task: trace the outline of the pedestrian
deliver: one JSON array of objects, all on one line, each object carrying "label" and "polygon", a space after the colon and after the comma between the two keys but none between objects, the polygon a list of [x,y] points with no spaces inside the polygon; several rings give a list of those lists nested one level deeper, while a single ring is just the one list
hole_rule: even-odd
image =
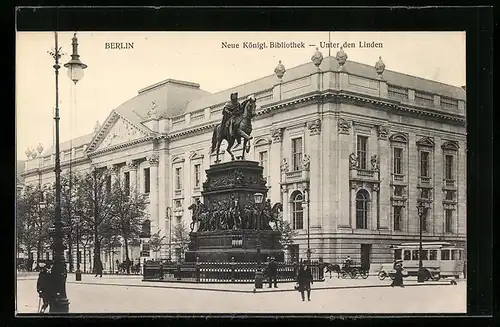
[{"label": "pedestrian", "polygon": [[277,281],[278,269],[278,265],[274,257],[271,257],[271,259],[267,267],[267,273],[269,284],[269,288],[271,288],[274,281],[274,288],[277,288]]},{"label": "pedestrian", "polygon": [[51,281],[50,267],[44,263],[38,263],[39,270],[39,274],[37,282],[37,290],[39,297],[43,300],[43,304],[40,309],[40,313],[44,313],[46,309],[52,301],[53,297],[53,289]]},{"label": "pedestrian", "polygon": [[307,292],[307,297],[310,302],[311,286],[313,284],[313,280],[310,268],[306,262],[305,264],[301,264],[299,268],[298,279],[298,289],[301,294],[302,301],[305,301],[305,294],[303,293]]},{"label": "pedestrian", "polygon": [[403,270],[402,261],[398,261],[395,266],[395,276],[391,284],[391,287],[397,286],[404,287],[403,280]]}]

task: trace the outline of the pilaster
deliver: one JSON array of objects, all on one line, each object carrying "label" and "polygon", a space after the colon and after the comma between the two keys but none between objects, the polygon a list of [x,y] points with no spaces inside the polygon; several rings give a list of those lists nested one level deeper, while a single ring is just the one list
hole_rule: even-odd
[{"label": "pilaster", "polygon": [[150,165],[150,203],[151,233],[157,232],[160,227],[159,222],[159,205],[158,200],[159,186],[158,173],[159,157],[157,153],[155,153],[150,156],[147,159]]},{"label": "pilaster", "polygon": [[379,224],[378,228],[383,230],[390,229],[390,209],[391,185],[390,187],[391,177],[390,170],[392,166],[391,161],[391,156],[390,151],[391,147],[388,141],[389,127],[386,125],[381,125],[377,127],[378,140],[379,158],[380,187],[378,192],[379,206],[378,214]]},{"label": "pilaster", "polygon": [[[268,185],[274,185],[279,186],[281,181],[281,173],[280,168],[282,148],[282,144],[283,132],[282,128],[277,128],[275,129],[271,129],[271,140],[272,142],[270,148],[268,167],[269,171],[270,181],[268,181]],[[270,198],[273,203],[281,202],[281,192],[279,187],[271,187],[269,194]]]},{"label": "pilaster", "polygon": [[[352,124],[343,118],[337,118],[338,147],[336,155],[337,157],[338,172],[337,170],[338,178],[337,190],[338,212],[338,221],[337,228],[351,228],[352,216],[351,212],[352,205],[351,200],[356,198],[352,195],[354,190],[348,191],[350,188],[349,173],[349,155],[351,151],[352,136],[351,135],[351,128]],[[344,74],[339,74],[342,75],[348,75]]]},{"label": "pilaster", "polygon": [[321,164],[323,160],[323,157],[321,149],[322,142],[321,141],[321,133],[322,121],[319,117],[307,122],[309,143],[307,141],[306,155],[308,155],[307,160],[304,160],[304,169],[309,170],[309,187],[310,191],[309,198],[311,201],[309,210],[311,227],[317,227],[322,226],[322,210],[320,203],[321,203],[322,195],[321,189],[322,183]]}]

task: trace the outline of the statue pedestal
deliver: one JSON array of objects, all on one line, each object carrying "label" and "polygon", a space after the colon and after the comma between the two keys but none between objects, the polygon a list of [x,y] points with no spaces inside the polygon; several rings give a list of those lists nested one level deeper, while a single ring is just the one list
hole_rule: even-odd
[{"label": "statue pedestal", "polygon": [[[194,262],[198,256],[198,261],[219,262],[231,262],[234,257],[234,262],[254,262],[258,261],[257,252],[257,245],[259,241],[259,232],[256,230],[243,229],[245,230],[220,230],[208,232],[191,233],[190,236],[195,250],[186,251],[185,258],[186,262]],[[261,258],[262,263],[269,257],[273,257],[280,262],[284,261],[284,253],[281,248],[279,240],[281,232],[272,230],[260,230]]]},{"label": "statue pedestal", "polygon": [[[258,211],[263,209],[267,191],[266,182],[262,175],[263,169],[256,161],[236,160],[224,163],[212,165],[206,170],[207,179],[203,186],[202,194],[204,199],[204,205],[211,213],[210,224],[201,222],[201,230],[190,233],[191,241],[190,249],[185,253],[185,261],[190,262],[198,261],[221,262],[230,262],[234,258],[235,262],[257,261],[257,246],[260,234],[261,261],[263,261],[268,257],[274,257],[278,261],[284,261],[284,255],[279,242],[281,233],[270,229],[268,225],[260,226],[260,233],[255,222],[249,223],[248,219],[244,213],[244,209],[247,205],[257,209]],[[233,229],[232,221],[228,224],[225,218],[235,200],[238,204],[239,220],[242,224]],[[264,197],[263,203],[259,205],[254,203],[254,193],[262,193]]]}]

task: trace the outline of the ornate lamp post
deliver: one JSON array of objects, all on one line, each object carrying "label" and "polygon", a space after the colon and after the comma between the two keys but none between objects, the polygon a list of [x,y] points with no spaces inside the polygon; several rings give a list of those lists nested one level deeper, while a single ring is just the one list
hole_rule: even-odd
[{"label": "ornate lamp post", "polygon": [[261,241],[260,228],[262,211],[261,208],[261,203],[262,205],[264,195],[261,193],[254,193],[254,200],[258,207],[257,224],[257,245],[256,249],[257,253],[257,268],[255,276],[255,289],[261,289],[263,286],[263,275],[261,267]]},{"label": "ornate lamp post", "polygon": [[169,221],[169,260],[171,263],[172,255],[172,223],[173,215],[171,207],[166,207],[166,217]]},{"label": "ornate lamp post", "polygon": [[[68,69],[67,72],[68,77],[73,81],[76,87],[77,82],[83,79],[84,74],[84,70],[88,66],[80,61],[78,51],[78,40],[75,32],[72,41],[72,53],[70,61],[63,66]],[[81,281],[81,273],[79,263],[79,240],[77,240],[77,269],[75,275],[76,281]],[[70,193],[71,191],[71,185],[72,181],[71,172],[71,157],[70,160]],[[77,225],[78,223],[77,229],[79,229],[80,217],[77,217],[78,219]],[[76,231],[79,235],[79,230]],[[80,236],[78,235],[77,238]]]},{"label": "ornate lamp post", "polygon": [[69,301],[66,295],[65,283],[67,275],[64,254],[64,248],[62,230],[61,210],[60,159],[59,130],[59,96],[58,92],[59,80],[59,68],[60,70],[59,60],[62,54],[58,44],[58,37],[57,32],[54,32],[55,40],[55,47],[53,51],[49,52],[54,59],[55,63],[53,67],[55,71],[55,85],[56,89],[55,96],[55,113],[54,117],[55,123],[55,185],[56,189],[55,194],[55,218],[53,232],[53,239],[54,261],[53,267],[51,273],[52,274],[54,299],[50,306],[49,312],[60,313],[65,313],[69,312]]},{"label": "ornate lamp post", "polygon": [[307,254],[306,252],[307,258],[307,260],[310,264],[311,257],[310,238],[310,212],[309,208],[310,204],[310,193],[309,184],[308,187],[304,190],[306,203],[307,207]]},{"label": "ornate lamp post", "polygon": [[423,223],[422,219],[424,214],[424,203],[420,200],[417,205],[419,220],[419,259],[418,278],[418,282],[422,284],[425,280],[426,271],[423,267],[422,256],[423,252],[422,237]]}]

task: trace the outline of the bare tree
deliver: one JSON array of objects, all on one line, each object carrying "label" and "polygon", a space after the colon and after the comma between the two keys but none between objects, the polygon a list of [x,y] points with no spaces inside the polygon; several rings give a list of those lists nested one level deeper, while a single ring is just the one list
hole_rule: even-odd
[{"label": "bare tree", "polygon": [[278,229],[281,233],[279,240],[283,250],[289,250],[294,242],[294,238],[299,234],[296,230],[292,229],[290,222],[285,220],[280,223]]},{"label": "bare tree", "polygon": [[94,253],[93,264],[94,269],[102,267],[102,261],[100,256],[101,248],[101,241],[106,237],[114,233],[112,224],[111,195],[111,191],[107,189],[109,174],[107,170],[103,169],[94,169],[90,172],[86,172],[82,174],[76,187],[76,192],[78,200],[81,204],[81,218],[87,227],[91,232],[93,236]]},{"label": "bare tree", "polygon": [[143,221],[147,218],[145,198],[143,194],[138,192],[137,189],[130,187],[130,185],[126,185],[124,181],[118,180],[114,184],[110,199],[111,211],[113,228],[123,239],[125,250],[125,261],[127,274],[130,274],[131,261],[129,254],[129,249],[130,241],[139,237]]},{"label": "bare tree", "polygon": [[78,212],[78,208],[82,206],[78,204],[78,199],[75,185],[78,185],[79,181],[77,174],[73,172],[72,174],[66,174],[61,177],[61,217],[66,230],[65,236],[69,254],[69,271],[73,272],[73,246],[78,241],[76,240],[77,232],[76,228],[77,223],[76,219]]},{"label": "bare tree", "polygon": [[176,244],[180,252],[181,257],[188,248],[190,241],[189,231],[188,230],[185,224],[181,222],[177,223],[179,224],[176,224],[173,230],[173,240]]},{"label": "bare tree", "polygon": [[16,209],[16,227],[18,247],[22,248],[28,252],[29,258],[33,249],[36,249],[38,261],[42,256],[42,252],[45,247],[46,243],[49,239],[48,229],[53,221],[54,211],[54,206],[52,190],[48,189],[43,189],[38,186],[34,187],[29,186],[21,196],[17,198]]},{"label": "bare tree", "polygon": [[158,253],[161,249],[164,244],[165,246],[165,236],[161,236],[160,238],[160,230],[158,230],[155,234],[151,235],[151,237],[149,241],[149,245],[151,250],[155,254],[153,258],[157,259],[157,255]]}]

